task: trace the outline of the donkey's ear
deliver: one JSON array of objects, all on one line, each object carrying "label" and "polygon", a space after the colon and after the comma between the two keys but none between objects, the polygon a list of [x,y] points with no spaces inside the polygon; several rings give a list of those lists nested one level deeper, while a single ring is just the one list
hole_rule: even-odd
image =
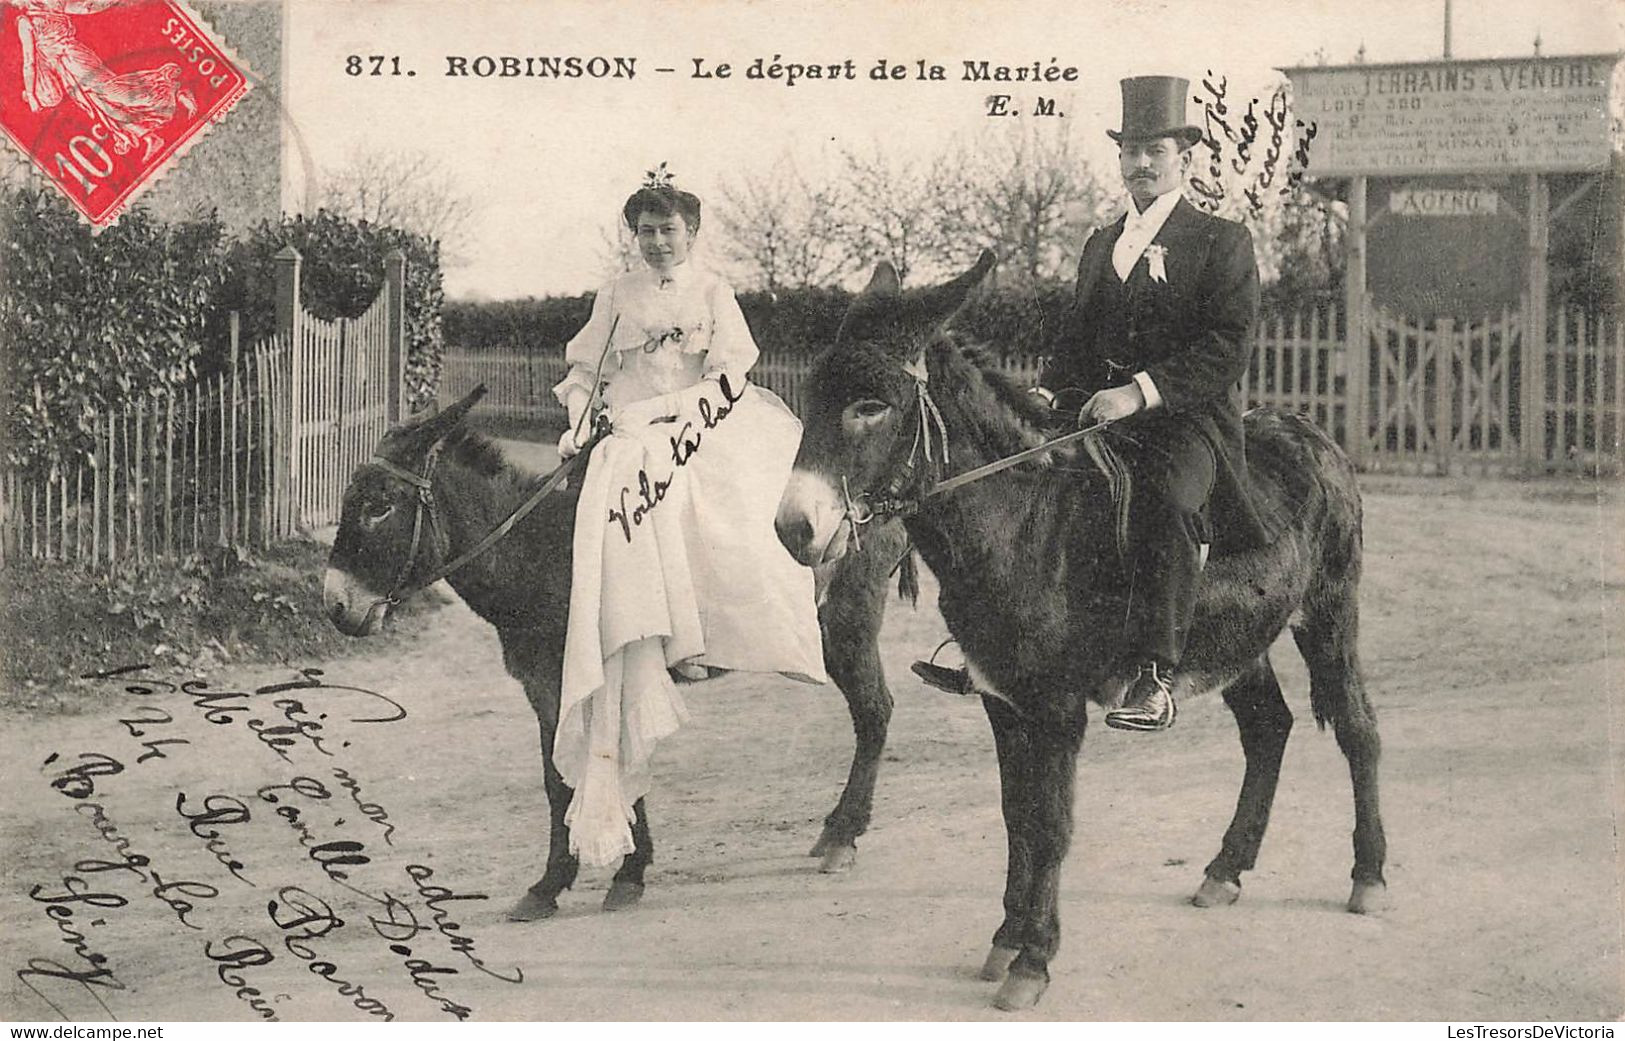
[{"label": "donkey's ear", "polygon": [[883,261],[877,265],[869,282],[863,291],[863,295],[886,296],[898,296],[901,292],[901,285],[899,277],[895,269],[891,263]]},{"label": "donkey's ear", "polygon": [[487,392],[487,387],[483,382],[479,384],[462,399],[443,410],[436,416],[433,422],[446,424],[446,429],[459,423],[484,396]]},{"label": "donkey's ear", "polygon": [[961,309],[973,291],[979,286],[997,263],[996,253],[989,249],[984,249],[973,267],[949,282],[927,291],[924,298],[924,311],[938,324],[947,322]]},{"label": "donkey's ear", "polygon": [[487,392],[486,384],[481,383],[460,401],[438,411],[428,410],[410,418],[401,426],[389,432],[386,437],[392,440],[398,438],[424,448],[447,437],[462,421],[473,407]]}]

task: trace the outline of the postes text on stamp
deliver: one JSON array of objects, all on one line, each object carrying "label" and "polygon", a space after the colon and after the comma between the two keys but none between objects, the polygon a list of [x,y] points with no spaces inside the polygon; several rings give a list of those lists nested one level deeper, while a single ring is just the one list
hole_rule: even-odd
[{"label": "postes text on stamp", "polygon": [[212,36],[201,20],[174,0],[0,0],[0,125],[12,142],[37,164],[97,232],[111,225],[131,200],[148,187],[246,93],[250,86],[245,65]]}]

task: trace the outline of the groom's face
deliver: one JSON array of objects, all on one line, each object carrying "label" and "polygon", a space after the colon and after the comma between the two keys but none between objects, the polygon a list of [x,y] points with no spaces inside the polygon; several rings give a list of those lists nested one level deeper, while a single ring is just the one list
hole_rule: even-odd
[{"label": "groom's face", "polygon": [[1179,187],[1185,171],[1188,151],[1181,151],[1178,140],[1170,137],[1145,140],[1124,140],[1120,146],[1120,170],[1127,188],[1137,205],[1143,209],[1158,197]]}]

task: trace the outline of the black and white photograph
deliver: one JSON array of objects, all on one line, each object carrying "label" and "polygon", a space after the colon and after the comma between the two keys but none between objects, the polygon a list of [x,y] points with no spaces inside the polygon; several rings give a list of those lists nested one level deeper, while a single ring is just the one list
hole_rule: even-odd
[{"label": "black and white photograph", "polygon": [[1607,0],[1168,0],[696,0],[0,0],[0,665],[0,1020],[18,1024],[642,1022],[1429,1024],[1428,1034],[1609,1038],[1625,1011],[1625,668],[1625,9]]}]

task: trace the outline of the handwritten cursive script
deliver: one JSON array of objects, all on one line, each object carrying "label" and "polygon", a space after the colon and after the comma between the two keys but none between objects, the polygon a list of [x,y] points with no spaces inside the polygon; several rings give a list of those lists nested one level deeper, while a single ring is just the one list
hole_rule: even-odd
[{"label": "handwritten cursive script", "polygon": [[[1285,155],[1289,109],[1287,87],[1279,86],[1264,100],[1251,98],[1239,116],[1227,101],[1228,79],[1209,72],[1202,82],[1202,91],[1193,98],[1203,109],[1203,142],[1211,155],[1205,173],[1191,178],[1191,186],[1204,210],[1217,211],[1230,193],[1227,182],[1240,178],[1240,194],[1250,215],[1257,216],[1265,207],[1268,194],[1290,195],[1301,186],[1317,127],[1313,121],[1293,120],[1292,154]],[[1288,159],[1284,176],[1281,166],[1283,155]],[[1268,130],[1267,142],[1262,137],[1265,126]]]},{"label": "handwritten cursive script", "polygon": [[727,375],[723,373],[718,381],[723,401],[717,402],[707,396],[701,396],[697,402],[698,423],[692,420],[686,422],[670,440],[673,469],[663,480],[652,478],[646,470],[640,468],[637,478],[637,501],[629,505],[628,498],[634,493],[631,487],[623,486],[619,494],[618,507],[610,506],[608,520],[610,524],[618,524],[625,540],[631,542],[634,527],[641,526],[646,517],[663,501],[679,469],[689,465],[700,450],[707,432],[713,430],[731,415],[735,405],[744,395],[744,389],[735,394]]}]

